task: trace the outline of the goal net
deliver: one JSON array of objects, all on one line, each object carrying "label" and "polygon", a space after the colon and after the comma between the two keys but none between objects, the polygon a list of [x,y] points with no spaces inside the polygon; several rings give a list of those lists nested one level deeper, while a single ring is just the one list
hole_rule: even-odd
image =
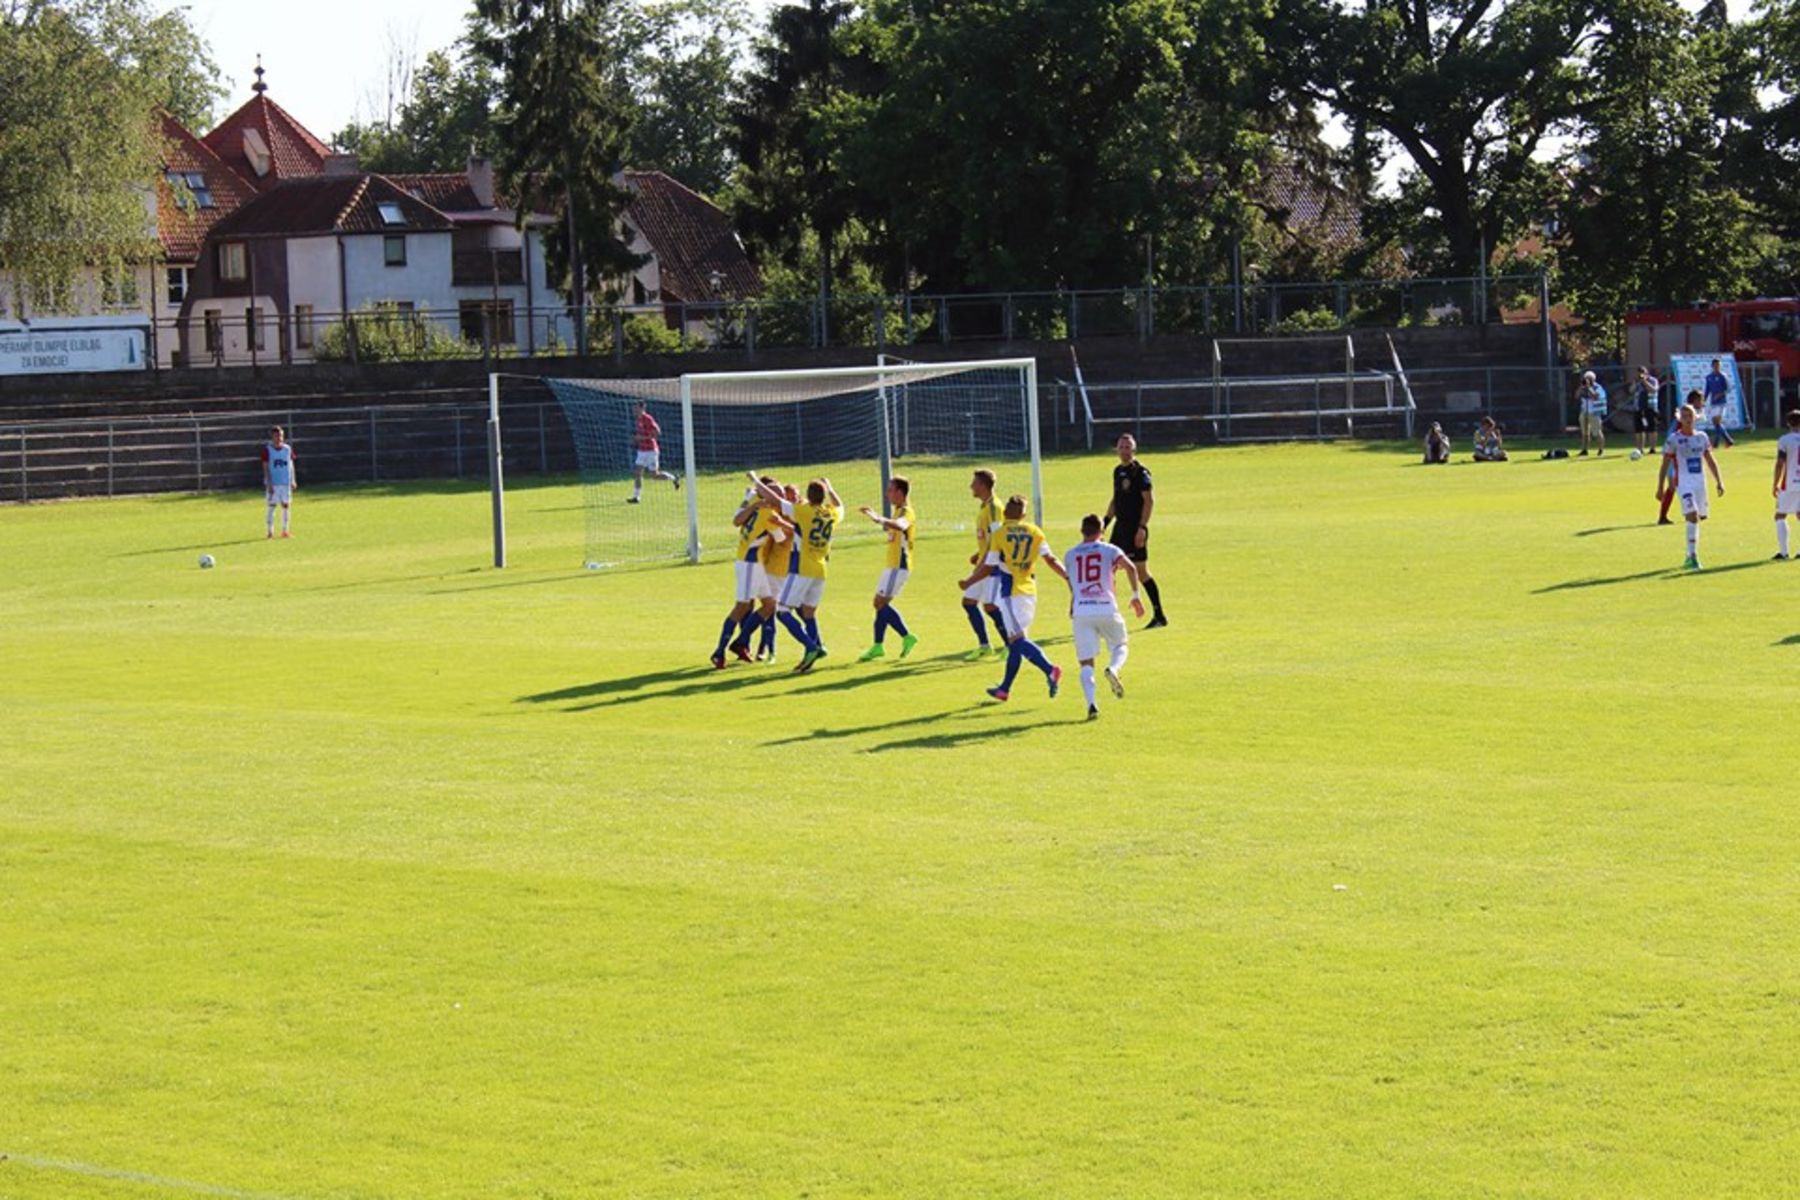
[{"label": "goal net", "polygon": [[[875,539],[880,530],[856,511],[863,504],[881,512],[886,478],[906,474],[923,536],[971,527],[974,505],[968,490],[968,472],[986,466],[998,474],[1000,495],[1023,493],[1041,519],[1042,493],[1035,359],[1017,359],[783,371],[708,373],[656,379],[547,379],[573,435],[584,493],[586,561],[601,566],[728,553],[737,543],[732,519],[746,491],[745,470],[757,470],[803,489],[811,479],[829,478],[847,507],[836,540]],[[657,453],[648,451],[648,422],[640,426],[640,408],[654,423]]]}]

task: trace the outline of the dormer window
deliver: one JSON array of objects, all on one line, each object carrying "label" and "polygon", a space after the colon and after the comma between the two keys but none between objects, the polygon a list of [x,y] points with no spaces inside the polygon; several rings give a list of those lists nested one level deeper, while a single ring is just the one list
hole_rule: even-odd
[{"label": "dormer window", "polygon": [[378,206],[378,211],[383,224],[389,226],[404,226],[407,222],[401,207],[397,202],[380,202]]},{"label": "dormer window", "polygon": [[200,172],[185,172],[170,170],[165,173],[165,179],[173,187],[178,189],[185,187],[197,208],[206,209],[215,207],[215,202],[204,174]]}]

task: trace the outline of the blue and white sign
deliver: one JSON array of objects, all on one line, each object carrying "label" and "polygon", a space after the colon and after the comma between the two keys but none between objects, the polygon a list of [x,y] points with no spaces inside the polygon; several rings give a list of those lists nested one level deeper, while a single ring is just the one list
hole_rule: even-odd
[{"label": "blue and white sign", "polygon": [[[1673,355],[1670,359],[1674,382],[1677,406],[1685,402],[1690,392],[1708,393],[1708,378],[1712,373],[1711,363],[1717,358],[1725,386],[1725,428],[1732,430],[1744,429],[1747,425],[1745,404],[1741,389],[1739,371],[1731,354],[1701,355]],[[1705,401],[1700,404],[1697,425],[1704,428],[1709,422]]]},{"label": "blue and white sign", "polygon": [[45,325],[31,326],[8,323],[0,324],[0,375],[19,375],[137,371],[146,369],[146,331],[142,328],[95,327],[75,328],[56,328]]}]

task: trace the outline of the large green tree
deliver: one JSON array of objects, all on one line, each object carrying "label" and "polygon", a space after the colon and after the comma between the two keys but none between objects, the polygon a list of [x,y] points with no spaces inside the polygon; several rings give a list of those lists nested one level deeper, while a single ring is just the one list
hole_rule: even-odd
[{"label": "large green tree", "polygon": [[517,200],[521,222],[533,211],[560,210],[563,219],[546,236],[547,268],[565,282],[570,299],[580,310],[589,293],[619,279],[639,262],[620,239],[620,216],[629,196],[617,180],[624,163],[632,111],[630,92],[615,50],[622,7],[611,0],[476,0],[473,48],[496,71],[498,172],[506,193]]},{"label": "large green tree", "polygon": [[1403,150],[1420,184],[1409,192],[1428,208],[1437,237],[1413,248],[1418,266],[1472,273],[1483,251],[1506,242],[1541,216],[1552,182],[1545,151],[1590,105],[1604,82],[1590,70],[1585,58],[1602,26],[1602,0],[1373,0],[1354,6],[1334,0],[1275,0],[1267,28],[1270,54],[1281,75],[1301,98],[1322,102],[1366,135],[1377,134]]},{"label": "large green tree", "polygon": [[624,48],[637,105],[629,143],[629,164],[636,168],[661,170],[704,195],[717,196],[727,183],[734,165],[732,100],[737,80],[737,71],[749,27],[742,0],[645,0],[636,8]]},{"label": "large green tree", "polygon": [[353,122],[334,137],[340,147],[358,155],[363,168],[379,172],[419,173],[461,171],[470,153],[491,154],[494,145],[493,114],[496,86],[493,68],[464,40],[447,50],[430,51],[412,77],[410,88],[393,121]]},{"label": "large green tree", "polygon": [[148,204],[165,156],[156,109],[165,108],[186,121],[203,122],[221,91],[211,59],[181,10],[158,13],[142,0],[16,0],[0,5],[0,183],[0,269],[22,308],[61,307],[84,270],[115,278],[158,253]]}]

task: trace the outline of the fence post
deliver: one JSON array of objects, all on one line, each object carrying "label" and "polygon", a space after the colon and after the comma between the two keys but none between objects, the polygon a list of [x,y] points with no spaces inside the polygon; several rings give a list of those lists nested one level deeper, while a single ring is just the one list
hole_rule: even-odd
[{"label": "fence post", "polygon": [[201,428],[199,419],[195,417],[193,425],[196,480],[196,491],[203,490],[204,486],[201,438]]},{"label": "fence post", "polygon": [[548,474],[547,440],[546,407],[541,401],[538,407],[540,446],[540,474]]},{"label": "fence post", "polygon": [[360,365],[360,352],[358,330],[355,313],[344,313],[345,328],[347,336],[346,340],[352,365]]},{"label": "fence post", "polygon": [[1134,439],[1142,442],[1143,404],[1143,385],[1141,381],[1136,384],[1135,393]]},{"label": "fence post", "polygon": [[1004,340],[1008,343],[1015,341],[1015,296],[1010,292],[1005,295],[1003,310],[1003,322]]},{"label": "fence post", "polygon": [[453,424],[455,463],[455,476],[459,481],[464,477],[463,452],[463,445],[461,429],[461,412],[458,407],[451,410]]},{"label": "fence post", "polygon": [[19,433],[20,441],[20,496],[22,502],[29,499],[28,439],[28,431],[22,426]]},{"label": "fence post", "polygon": [[610,310],[610,322],[612,327],[613,355],[615,362],[622,362],[624,354],[624,323],[622,314],[619,308],[615,307]]},{"label": "fence post", "polygon": [[107,429],[107,494],[110,498],[115,494],[114,487],[114,426],[109,422]]},{"label": "fence post", "polygon": [[1069,301],[1068,305],[1069,317],[1069,339],[1073,341],[1079,339],[1079,295],[1071,290],[1068,294]]},{"label": "fence post", "polygon": [[885,351],[886,345],[885,312],[885,297],[879,294],[874,299],[874,346],[881,351]]},{"label": "fence post", "polygon": [[371,482],[379,480],[378,457],[377,418],[377,409],[371,406],[368,411],[369,423],[368,435],[369,439],[370,471]]},{"label": "fence post", "polygon": [[939,306],[940,322],[940,340],[942,344],[948,345],[951,340],[950,315],[947,297],[940,297]]}]

